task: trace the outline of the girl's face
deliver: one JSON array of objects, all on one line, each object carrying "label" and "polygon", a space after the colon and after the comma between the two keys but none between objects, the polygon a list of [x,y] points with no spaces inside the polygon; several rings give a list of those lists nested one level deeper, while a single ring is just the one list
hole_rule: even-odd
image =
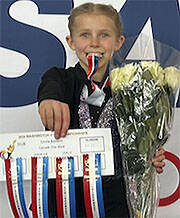
[{"label": "girl's face", "polygon": [[95,75],[93,79],[97,80],[101,80],[106,70],[108,63],[112,56],[114,51],[118,50],[122,45],[124,41],[124,36],[117,37],[116,28],[114,23],[112,19],[104,15],[96,14],[83,14],[76,17],[72,33],[72,37],[67,35],[66,39],[71,49],[75,50],[80,62],[80,64],[87,73],[88,71],[88,61],[87,56],[91,54],[96,54],[100,57],[99,62],[99,66],[98,71]]}]

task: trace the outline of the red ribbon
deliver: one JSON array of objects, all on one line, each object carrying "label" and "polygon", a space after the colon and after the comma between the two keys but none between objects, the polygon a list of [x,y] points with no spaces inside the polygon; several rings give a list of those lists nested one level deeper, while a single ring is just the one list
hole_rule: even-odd
[{"label": "red ribbon", "polygon": [[86,214],[88,218],[93,218],[91,203],[90,191],[90,187],[89,180],[90,182],[89,175],[89,165],[88,161],[89,159],[89,155],[87,154],[85,155],[83,155],[83,176],[84,174],[83,180],[84,192],[85,206],[86,210]]},{"label": "red ribbon", "polygon": [[6,159],[5,162],[6,177],[6,181],[8,193],[9,198],[13,214],[14,214],[15,218],[20,218],[20,217],[17,210],[14,199],[12,187],[12,183],[11,170],[11,166],[10,159]]},{"label": "red ribbon", "polygon": [[31,188],[32,204],[32,210],[33,218],[38,218],[37,207],[37,159],[36,157],[32,157],[31,162],[32,160],[32,178],[31,182],[32,184],[31,183],[32,190]]},{"label": "red ribbon", "polygon": [[64,218],[63,205],[62,187],[62,170],[61,166],[62,160],[61,158],[56,158],[56,192],[57,208],[57,214],[58,218]]}]

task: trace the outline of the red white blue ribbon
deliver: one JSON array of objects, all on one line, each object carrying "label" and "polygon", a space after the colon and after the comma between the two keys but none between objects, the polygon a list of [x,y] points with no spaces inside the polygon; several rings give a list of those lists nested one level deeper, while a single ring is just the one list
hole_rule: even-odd
[{"label": "red white blue ribbon", "polygon": [[22,166],[22,159],[20,158],[16,158],[18,159],[6,159],[5,161],[6,179],[7,186],[10,203],[12,210],[13,213],[15,218],[23,217],[27,218],[29,217],[28,215],[26,206],[25,201],[23,189],[23,185]]},{"label": "red white blue ribbon", "polygon": [[97,72],[98,68],[98,66],[99,58],[96,56],[88,56],[88,62],[89,70],[87,76],[88,80],[92,81],[91,82],[91,86],[92,84],[93,91],[95,91],[96,87],[92,80],[93,79],[93,75]]},{"label": "red white blue ribbon", "polygon": [[106,73],[103,78],[99,86],[94,83],[93,80],[93,76],[98,70],[99,57],[97,56],[88,56],[88,62],[89,70],[87,76],[88,80],[90,80],[92,88],[92,93],[89,95],[87,86],[85,85],[83,88],[80,99],[85,102],[89,104],[91,104],[97,106],[101,106],[103,102],[105,97],[105,93],[103,92],[103,88],[107,87],[109,84],[109,66],[107,69]]},{"label": "red white blue ribbon", "polygon": [[58,218],[71,217],[73,218],[76,217],[75,195],[74,173],[74,161],[73,157],[68,157],[70,158],[56,158],[56,192],[57,208],[57,212]]},{"label": "red white blue ribbon", "polygon": [[103,199],[102,185],[101,174],[101,158],[100,154],[96,154],[92,153],[93,154],[87,154],[83,155],[83,176],[84,194],[86,213],[87,217],[91,218],[95,217],[97,218],[101,217],[105,217],[105,213]]},{"label": "red white blue ribbon", "polygon": [[49,217],[48,210],[48,157],[32,157],[32,179],[31,183],[32,189],[32,208],[33,218],[38,218],[42,217],[47,218]]}]

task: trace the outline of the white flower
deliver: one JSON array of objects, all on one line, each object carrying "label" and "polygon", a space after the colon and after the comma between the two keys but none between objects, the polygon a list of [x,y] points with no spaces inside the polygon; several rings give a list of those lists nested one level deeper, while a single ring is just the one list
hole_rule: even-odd
[{"label": "white flower", "polygon": [[154,61],[142,61],[141,64],[141,66],[145,69],[149,70],[151,73],[151,74],[156,82],[157,82],[158,85],[163,86],[165,83],[164,77],[164,73],[163,69],[158,62]]},{"label": "white flower", "polygon": [[137,64],[136,64],[130,63],[132,64],[126,64],[124,67],[118,68],[113,69],[110,74],[111,86],[112,90],[118,89],[123,87],[124,86],[128,85],[126,84],[131,84],[133,82],[135,71],[136,73],[137,68]]},{"label": "white flower", "polygon": [[169,86],[174,90],[175,90],[179,87],[180,83],[180,70],[179,70],[175,67],[171,66],[169,67],[168,67],[164,69],[165,75],[165,81],[167,82],[168,86]]}]

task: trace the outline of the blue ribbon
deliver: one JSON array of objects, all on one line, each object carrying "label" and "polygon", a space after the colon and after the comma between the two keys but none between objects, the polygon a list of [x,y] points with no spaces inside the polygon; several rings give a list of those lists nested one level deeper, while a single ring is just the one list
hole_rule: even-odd
[{"label": "blue ribbon", "polygon": [[75,218],[76,216],[76,211],[75,196],[75,190],[74,175],[74,159],[75,158],[72,157],[68,158],[68,167],[69,177],[68,175],[69,183],[69,191],[70,197],[69,195],[70,201],[70,213],[71,217]]},{"label": "blue ribbon", "polygon": [[96,171],[96,175],[100,176],[98,177],[97,178],[96,183],[97,193],[97,197],[98,203],[99,213],[101,218],[104,217],[105,217],[105,211],[104,206],[103,195],[102,186],[101,171],[101,154],[95,154],[95,166],[97,170]]},{"label": "blue ribbon", "polygon": [[22,168],[22,158],[18,158],[16,159],[17,171],[17,177],[18,185],[19,197],[21,205],[22,210],[25,218],[29,218],[29,217],[26,206],[25,201],[23,187],[23,183]]},{"label": "blue ribbon", "polygon": [[48,209],[48,157],[43,157],[43,214],[44,218],[49,218]]}]

